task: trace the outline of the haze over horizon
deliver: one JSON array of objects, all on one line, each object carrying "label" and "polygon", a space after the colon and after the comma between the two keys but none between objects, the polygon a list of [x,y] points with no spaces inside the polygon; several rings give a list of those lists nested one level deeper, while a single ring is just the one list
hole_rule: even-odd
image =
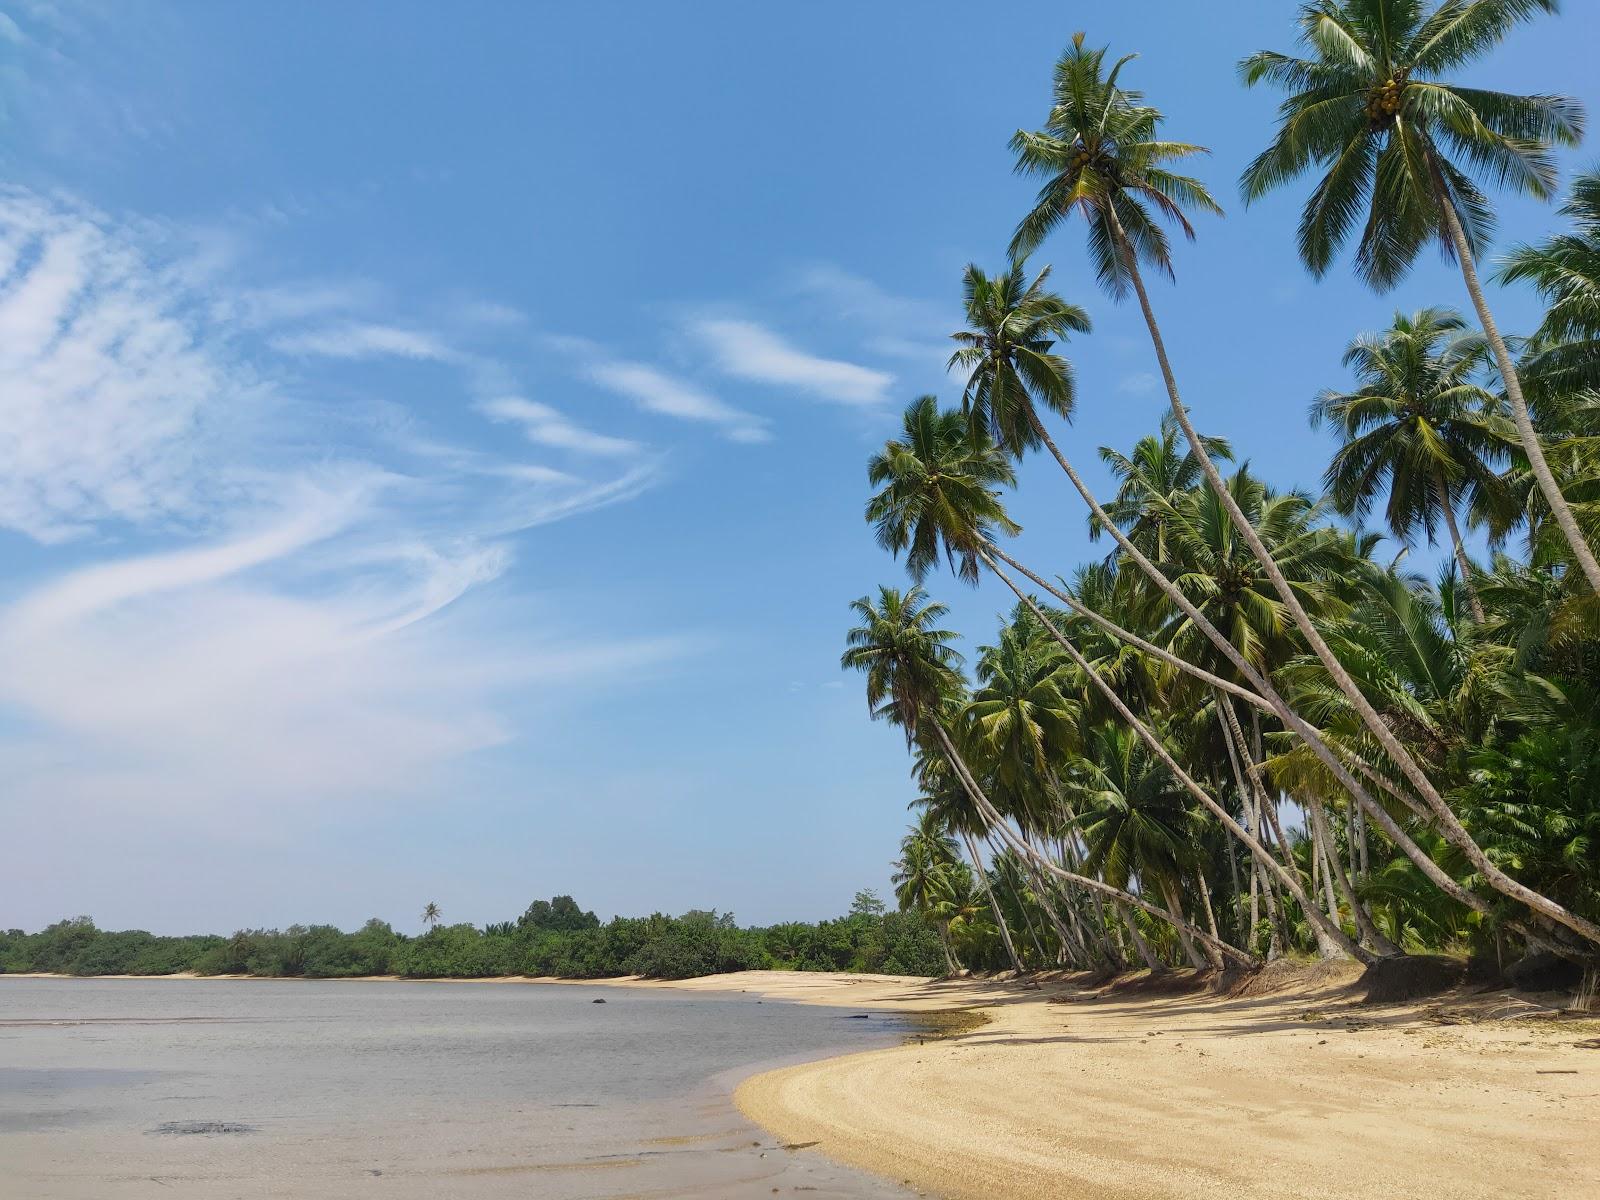
[{"label": "haze over horizon", "polygon": [[[1342,347],[1399,309],[1467,303],[1457,274],[1430,254],[1394,294],[1373,297],[1342,267],[1318,284],[1292,263],[1298,188],[1243,210],[1233,180],[1270,134],[1275,99],[1240,87],[1233,66],[1245,52],[1289,42],[1291,5],[1016,5],[1007,24],[967,21],[956,4],[792,9],[483,6],[449,14],[415,4],[283,8],[0,1],[0,718],[1,926],[37,927],[67,915],[170,933],[384,918],[410,930],[429,899],[452,921],[513,918],[532,898],[567,892],[602,916],[717,906],[753,922],[837,915],[861,886],[884,890],[913,790],[899,733],[868,723],[859,680],[837,670],[849,599],[904,576],[861,523],[865,460],[917,393],[958,394],[944,367],[965,262],[995,266],[1035,187],[1011,176],[1007,136],[1042,119],[1052,62],[1074,31],[1140,56],[1128,78],[1168,113],[1170,134],[1214,148],[1198,170],[1229,209],[1177,253],[1178,282],[1155,295],[1195,419],[1278,487],[1318,488],[1329,442],[1306,427],[1306,406],[1319,388],[1343,384]],[[1076,457],[1153,432],[1165,405],[1137,316],[1098,293],[1074,229],[1034,256],[1097,326],[1066,350],[1079,372]],[[1560,20],[1534,23],[1487,62],[1507,90],[1565,92],[1600,110],[1591,61],[1600,12],[1571,4]],[[1031,561],[1061,571],[1104,554],[1052,467],[1030,463],[1014,505]],[[1007,596],[933,577],[971,649],[988,639]],[[1501,226],[1532,236],[1560,225],[1553,208],[1499,196]],[[1503,289],[1493,301],[1508,329],[1524,330],[1538,308],[1529,292]]]}]

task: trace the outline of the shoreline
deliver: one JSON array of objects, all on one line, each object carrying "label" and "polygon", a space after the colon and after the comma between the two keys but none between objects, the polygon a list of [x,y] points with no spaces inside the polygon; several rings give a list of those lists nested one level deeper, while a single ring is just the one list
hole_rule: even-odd
[{"label": "shoreline", "polygon": [[1108,985],[1080,976],[1042,976],[1020,981],[764,971],[673,981],[506,978],[404,982],[543,983],[752,995],[759,999],[915,1016],[960,1011],[982,1015],[983,1026],[911,1038],[904,1045],[836,1056],[749,1075],[733,1089],[737,1110],[784,1146],[805,1147],[843,1164],[948,1200],[1169,1200],[1172,1196],[1288,1200],[1342,1200],[1352,1194],[1432,1196],[1437,1200],[1494,1200],[1600,1193],[1600,1017],[1559,1014],[1566,997],[1465,989],[1404,1004],[1366,1005],[1357,1000],[1355,964],[1284,965],[1223,994],[1196,987],[1187,972],[1127,977]]}]

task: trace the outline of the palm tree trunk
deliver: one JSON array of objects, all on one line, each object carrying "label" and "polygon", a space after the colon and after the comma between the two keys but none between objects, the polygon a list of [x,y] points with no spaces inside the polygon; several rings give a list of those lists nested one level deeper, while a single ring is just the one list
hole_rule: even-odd
[{"label": "palm tree trunk", "polygon": [[[1232,496],[1193,425],[1180,398],[1171,365],[1137,263],[1113,207],[1107,205],[1105,210],[1141,307],[1167,391],[1171,409],[1211,487],[1267,575],[1312,650],[1361,719],[1435,814],[1441,833],[1460,850],[1490,886],[1600,946],[1600,927],[1511,878],[1494,864],[1466,830],[1409,751],[1373,707],[1315,627],[1268,550]],[[1253,672],[1246,678],[1265,699],[1275,700],[1262,674]],[[1310,745],[1309,727],[1296,717],[1290,727]],[[1600,591],[1600,566],[1596,566],[1590,582]],[[1502,370],[1510,369],[1515,379],[1514,367],[1507,354]],[[1331,754],[1323,761],[1342,772]],[[1453,209],[1446,205],[1446,214],[1454,221]],[[1460,248],[1467,249],[1463,235]]]},{"label": "palm tree trunk", "polygon": [[1080,957],[1085,966],[1093,959],[1086,941],[1077,927],[1076,915],[1069,906],[1068,913],[1072,921],[1071,926],[1064,922],[1054,906],[1049,895],[1050,890],[1035,864],[1030,860],[1021,858],[1022,867],[1028,871],[1033,881],[1039,905],[1056,934],[1064,960]]},{"label": "palm tree trunk", "polygon": [[[1173,917],[1158,907],[1126,891],[1092,878],[1059,867],[1013,830],[986,795],[939,721],[931,718],[928,724],[933,730],[947,761],[970,797],[992,829],[1018,854],[1033,859],[1049,874],[1081,887],[1133,905],[1171,923]],[[1234,957],[1246,965],[1252,965],[1252,960],[1242,952],[1224,943],[1217,946],[1220,952]],[[1192,936],[1207,940],[1209,935],[1185,923],[1182,927]]]},{"label": "palm tree trunk", "polygon": [[[987,553],[979,552],[983,561],[1023,602],[1119,715],[1183,786],[1234,835],[1262,860],[1263,864],[1308,911],[1312,920],[1326,922],[1314,905],[1305,905],[1303,892],[1298,882],[1284,870],[1257,839],[1238,825],[1224,807],[1188,774],[1149,727],[1132,712],[1121,698],[1033,601],[995,562]],[[1374,958],[1334,926],[1327,930],[1329,936],[1347,953],[1366,963]]]},{"label": "palm tree trunk", "polygon": [[961,832],[978,878],[981,883],[1009,959],[1016,974],[1023,974],[1024,970],[1016,951],[1006,922],[995,895],[983,863],[977,844],[970,831],[963,829]]},{"label": "palm tree trunk", "polygon": [[948,921],[938,920],[936,924],[946,964],[948,975],[954,975],[963,969],[955,954],[952,946]]},{"label": "palm tree trunk", "polygon": [[1216,688],[1221,689],[1259,707],[1271,710],[1271,706],[1263,698],[1231,681],[1221,678],[1121,627],[1068,593],[1059,590],[1003,551],[997,544],[991,542],[986,545],[990,552],[1036,584],[1042,587],[1072,610],[1114,637]]},{"label": "palm tree trunk", "polygon": [[1313,838],[1322,866],[1322,885],[1326,910],[1332,919],[1339,920],[1339,899],[1336,894],[1335,877],[1338,872],[1337,851],[1326,828],[1326,823],[1313,814]]},{"label": "palm tree trunk", "polygon": [[[1397,848],[1433,882],[1454,899],[1487,916],[1489,905],[1457,884],[1387,813],[1350,771],[1343,758],[1283,700],[1267,678],[1259,673],[1169,582],[1114,525],[1106,527],[1145,574],[1218,646],[1261,694],[1220,679],[1179,657],[1163,653],[1163,660],[1258,707],[1272,712],[1306,744],[1352,797],[1361,816],[1364,860],[1367,818],[1374,820]],[[1260,920],[1263,897],[1274,939],[1280,934],[1275,899],[1253,856],[1250,865],[1248,943],[1253,943]],[[1351,756],[1356,769],[1406,806],[1425,824],[1433,825],[1436,817],[1427,807],[1399,789],[1357,757]],[[985,548],[1071,608],[1075,600],[1002,551],[991,542]],[[1034,428],[1077,486],[1080,494],[1105,523],[1109,520],[1037,421]],[[1260,819],[1235,762],[1235,775],[1248,815],[1247,825],[1261,835]],[[1571,953],[1516,922],[1506,924],[1535,945],[1562,954]],[[1095,623],[1117,636],[1124,631],[1102,618]],[[1129,644],[1140,645],[1141,640],[1128,633]],[[1083,614],[1093,619],[1099,615],[1086,609]],[[1224,738],[1232,752],[1232,738]]]},{"label": "palm tree trunk", "polygon": [[[1171,879],[1162,880],[1162,890],[1167,908],[1176,920],[1182,920],[1182,906],[1176,885]],[[1199,953],[1193,941],[1179,929],[1180,944],[1191,966],[1197,969],[1204,969],[1208,964],[1206,958]]]},{"label": "palm tree trunk", "polygon": [[1125,926],[1128,931],[1137,953],[1144,963],[1147,969],[1154,973],[1164,970],[1164,966],[1156,957],[1138,927],[1136,919],[1126,904],[1119,901],[1115,903],[1115,907]]},{"label": "palm tree trunk", "polygon": [[1430,146],[1425,152],[1438,203],[1466,285],[1481,326],[1489,342],[1504,384],[1521,445],[1528,458],[1530,467],[1555,519],[1593,591],[1600,594],[1600,564],[1584,536],[1547,462],[1524,397],[1516,366],[1487,302],[1477,273],[1474,256],[1457,213],[1453,199]]},{"label": "palm tree trunk", "polygon": [[[1225,839],[1228,855],[1228,862],[1233,895],[1232,916],[1233,931],[1237,937],[1241,931],[1244,895],[1238,869],[1236,845],[1233,839]],[[1241,942],[1248,942],[1248,938],[1238,937]]]},{"label": "palm tree trunk", "polygon": [[1471,565],[1462,540],[1449,491],[1443,479],[1436,473],[1434,477],[1435,490],[1446,521],[1461,579],[1461,585],[1466,595],[1475,623],[1480,626],[1486,624],[1486,616],[1472,581]]},{"label": "palm tree trunk", "polygon": [[[1254,756],[1245,752],[1244,736],[1231,703],[1226,697],[1219,695],[1215,698],[1217,704],[1224,712],[1233,735],[1238,739],[1239,753],[1243,758],[1251,780],[1261,796],[1263,805],[1267,810],[1275,833],[1286,857],[1289,852],[1277,823],[1275,810],[1265,798],[1265,785]],[[1372,920],[1363,906],[1356,902],[1351,892],[1350,901],[1354,918],[1362,941],[1380,955],[1395,955],[1401,953],[1400,948],[1387,938]],[[1329,914],[1333,920],[1337,921],[1337,907]]]},{"label": "palm tree trunk", "polygon": [[1336,844],[1326,810],[1320,799],[1313,795],[1307,795],[1300,800],[1307,813],[1313,837],[1320,848],[1324,869],[1324,887],[1326,900],[1330,914],[1337,918],[1340,900],[1351,907],[1353,915],[1359,905]]},{"label": "palm tree trunk", "polygon": [[[1041,967],[1047,964],[1049,960],[1030,912],[1024,884],[1020,876],[1011,885],[1011,890],[1023,919],[1026,930],[1038,956],[1038,960]],[[988,846],[992,860],[997,861],[1000,854],[991,836],[986,835],[985,840]],[[1032,866],[1024,860],[1018,859],[1019,872],[1025,872],[1033,879]],[[1043,897],[1041,892],[1039,899],[1042,908]]]}]

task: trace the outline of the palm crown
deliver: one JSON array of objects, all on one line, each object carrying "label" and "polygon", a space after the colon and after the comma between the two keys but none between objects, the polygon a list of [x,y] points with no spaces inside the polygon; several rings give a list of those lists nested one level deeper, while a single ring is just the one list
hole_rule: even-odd
[{"label": "palm crown", "polygon": [[969,328],[950,335],[960,345],[948,361],[951,368],[959,367],[969,373],[961,401],[970,421],[1016,457],[1039,443],[1033,406],[1036,397],[1065,419],[1071,419],[1074,401],[1074,384],[1070,363],[1051,349],[1073,332],[1088,332],[1091,326],[1086,312],[1043,288],[1051,270],[1047,265],[1028,281],[1021,260],[1013,260],[1006,271],[991,278],[975,265],[967,266],[963,279],[964,309]]},{"label": "palm crown", "polygon": [[926,709],[940,705],[948,695],[961,690],[961,656],[948,644],[955,634],[937,627],[949,609],[931,600],[919,586],[904,593],[889,587],[880,587],[876,602],[868,595],[851,602],[851,609],[861,622],[847,633],[847,649],[841,658],[841,667],[866,673],[868,703],[874,719],[888,720],[903,727],[909,745],[918,733],[920,716]]},{"label": "palm crown", "polygon": [[1015,483],[1010,460],[956,410],[940,410],[934,396],[923,396],[908,406],[903,419],[903,439],[890,441],[868,462],[869,481],[880,490],[867,502],[866,519],[874,525],[878,543],[897,557],[904,551],[911,578],[920,581],[939,560],[941,548],[958,577],[976,583],[982,548],[997,531],[1012,535],[1021,529],[1006,515],[997,488]]},{"label": "palm crown", "polygon": [[1549,306],[1532,340],[1537,353],[1529,371],[1543,382],[1592,387],[1600,383],[1600,171],[1586,173],[1573,180],[1570,195],[1559,211],[1572,220],[1573,229],[1534,246],[1519,246],[1509,254],[1499,277],[1505,282],[1532,281]]},{"label": "palm crown", "polygon": [[1010,244],[1013,255],[1029,253],[1076,211],[1089,222],[1089,246],[1100,283],[1115,295],[1123,295],[1130,283],[1129,267],[1116,234],[1119,224],[1130,254],[1170,275],[1169,239],[1151,209],[1193,238],[1193,229],[1184,206],[1220,213],[1220,207],[1199,180],[1171,171],[1166,164],[1206,153],[1205,147],[1159,139],[1158,132],[1163,117],[1159,110],[1143,103],[1143,94],[1119,86],[1120,73],[1134,55],[1125,56],[1105,71],[1106,48],[1086,49],[1080,32],[1055,66],[1052,105],[1043,131],[1017,131],[1011,141],[1017,172],[1046,177],[1033,208],[1020,223]]},{"label": "palm crown", "polygon": [[1344,440],[1325,473],[1325,486],[1338,511],[1364,517],[1387,486],[1386,523],[1396,537],[1408,542],[1419,527],[1432,543],[1438,521],[1465,496],[1479,506],[1495,503],[1503,489],[1494,467],[1505,456],[1510,432],[1496,410],[1496,397],[1476,381],[1488,358],[1483,335],[1468,330],[1460,315],[1440,307],[1397,315],[1388,331],[1355,339],[1344,355],[1344,364],[1354,369],[1359,387],[1353,392],[1324,391],[1311,405],[1312,426],[1330,422]]},{"label": "palm crown", "polygon": [[1473,174],[1544,199],[1555,189],[1552,143],[1575,144],[1581,135],[1583,112],[1575,101],[1559,96],[1521,96],[1446,83],[1442,77],[1490,51],[1515,25],[1537,13],[1555,11],[1556,0],[1319,0],[1301,7],[1299,22],[1308,58],[1263,51],[1243,60],[1240,73],[1248,86],[1267,81],[1287,91],[1275,140],[1245,171],[1241,183],[1247,203],[1315,168],[1324,172],[1303,209],[1299,230],[1299,254],[1314,275],[1324,274],[1366,210],[1355,261],[1359,275],[1381,289],[1397,283],[1427,241],[1437,239],[1447,257],[1455,254],[1442,205],[1452,206],[1475,256],[1492,231],[1493,213]]}]

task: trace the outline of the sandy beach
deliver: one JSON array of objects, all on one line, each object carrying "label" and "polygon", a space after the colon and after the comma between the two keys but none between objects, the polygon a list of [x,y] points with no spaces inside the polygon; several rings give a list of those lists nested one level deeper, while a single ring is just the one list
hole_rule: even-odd
[{"label": "sandy beach", "polygon": [[812,1143],[829,1156],[951,1200],[1060,1197],[1081,1200],[1192,1197],[1330,1198],[1357,1195],[1446,1198],[1571,1197],[1600,1195],[1600,1021],[1560,1019],[1528,998],[1501,993],[1452,995],[1404,1006],[1362,1006],[1351,989],[1357,967],[1317,971],[1267,995],[1098,993],[1067,980],[1027,986],[763,973],[689,982],[693,988],[733,987],[791,1001],[909,1010],[978,1006],[992,1023],[957,1037],[793,1067],[751,1078],[735,1094],[740,1109],[787,1143]]}]

